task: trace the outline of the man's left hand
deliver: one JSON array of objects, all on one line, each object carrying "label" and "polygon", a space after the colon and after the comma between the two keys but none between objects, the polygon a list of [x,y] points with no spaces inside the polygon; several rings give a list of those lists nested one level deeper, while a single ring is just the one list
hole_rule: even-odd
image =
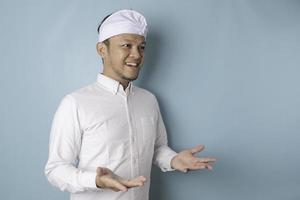
[{"label": "man's left hand", "polygon": [[198,145],[196,147],[182,151],[175,156],[171,161],[171,167],[176,170],[186,173],[189,170],[194,170],[207,169],[212,170],[212,166],[211,164],[216,161],[216,159],[212,157],[197,157],[193,155],[195,154],[202,151],[205,148],[204,145]]}]

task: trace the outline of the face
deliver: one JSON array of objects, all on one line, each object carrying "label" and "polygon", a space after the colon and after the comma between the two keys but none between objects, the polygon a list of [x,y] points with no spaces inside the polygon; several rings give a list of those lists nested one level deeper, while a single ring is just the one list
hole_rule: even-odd
[{"label": "face", "polygon": [[137,79],[139,72],[144,60],[144,52],[146,43],[144,37],[139,35],[133,34],[122,34],[109,38],[109,45],[107,46],[103,43],[97,43],[97,49],[103,60],[104,68],[103,74],[114,79],[114,80],[118,81],[123,85],[128,85],[129,82]]}]

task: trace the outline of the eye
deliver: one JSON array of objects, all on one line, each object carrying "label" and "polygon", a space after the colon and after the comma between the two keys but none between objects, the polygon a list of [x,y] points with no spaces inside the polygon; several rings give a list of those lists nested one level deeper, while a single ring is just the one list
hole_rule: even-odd
[{"label": "eye", "polygon": [[131,48],[133,46],[131,44],[125,43],[127,44],[123,44],[122,47],[127,48]]},{"label": "eye", "polygon": [[146,46],[145,45],[141,45],[140,48],[141,50],[145,50]]}]

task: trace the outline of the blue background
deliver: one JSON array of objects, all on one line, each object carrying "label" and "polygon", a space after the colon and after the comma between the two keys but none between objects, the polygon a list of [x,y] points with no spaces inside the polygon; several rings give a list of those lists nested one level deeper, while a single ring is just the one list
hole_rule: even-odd
[{"label": "blue background", "polygon": [[217,157],[218,161],[212,172],[201,171],[184,174],[177,172],[162,173],[154,166],[151,184],[151,200],[164,200],[202,199],[211,200],[246,200],[251,199],[300,200],[300,81],[299,77],[300,69],[300,0],[263,0],[196,0],[179,1],[163,0],[133,0],[129,1],[119,0],[60,1],[56,0],[39,1],[35,0],[0,0],[0,68],[1,113],[0,168],[0,198],[7,200],[23,199],[34,200],[69,199],[68,194],[50,186],[43,173],[48,154],[48,146],[49,132],[53,115],[62,97],[69,92],[95,81],[97,73],[101,71],[101,60],[96,52],[97,33],[96,28],[103,17],[114,11],[125,8],[133,8],[143,13],[147,18],[150,30],[147,40],[146,60],[140,79],[134,83],[148,89],[157,95],[168,132],[170,145],[176,152],[203,143],[208,147],[201,155],[206,156],[211,155]]}]

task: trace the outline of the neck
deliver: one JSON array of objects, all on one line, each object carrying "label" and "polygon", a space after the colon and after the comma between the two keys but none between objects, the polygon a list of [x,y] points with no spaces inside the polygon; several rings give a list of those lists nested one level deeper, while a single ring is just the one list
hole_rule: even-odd
[{"label": "neck", "polygon": [[108,74],[107,72],[106,74],[104,70],[102,73],[102,74],[114,80],[119,82],[122,86],[124,91],[125,91],[125,90],[128,86],[130,82],[131,81],[124,80],[120,80],[113,76]]},{"label": "neck", "polygon": [[128,87],[129,83],[130,82],[124,83],[120,82],[120,83],[123,87],[124,92],[127,87]]}]

